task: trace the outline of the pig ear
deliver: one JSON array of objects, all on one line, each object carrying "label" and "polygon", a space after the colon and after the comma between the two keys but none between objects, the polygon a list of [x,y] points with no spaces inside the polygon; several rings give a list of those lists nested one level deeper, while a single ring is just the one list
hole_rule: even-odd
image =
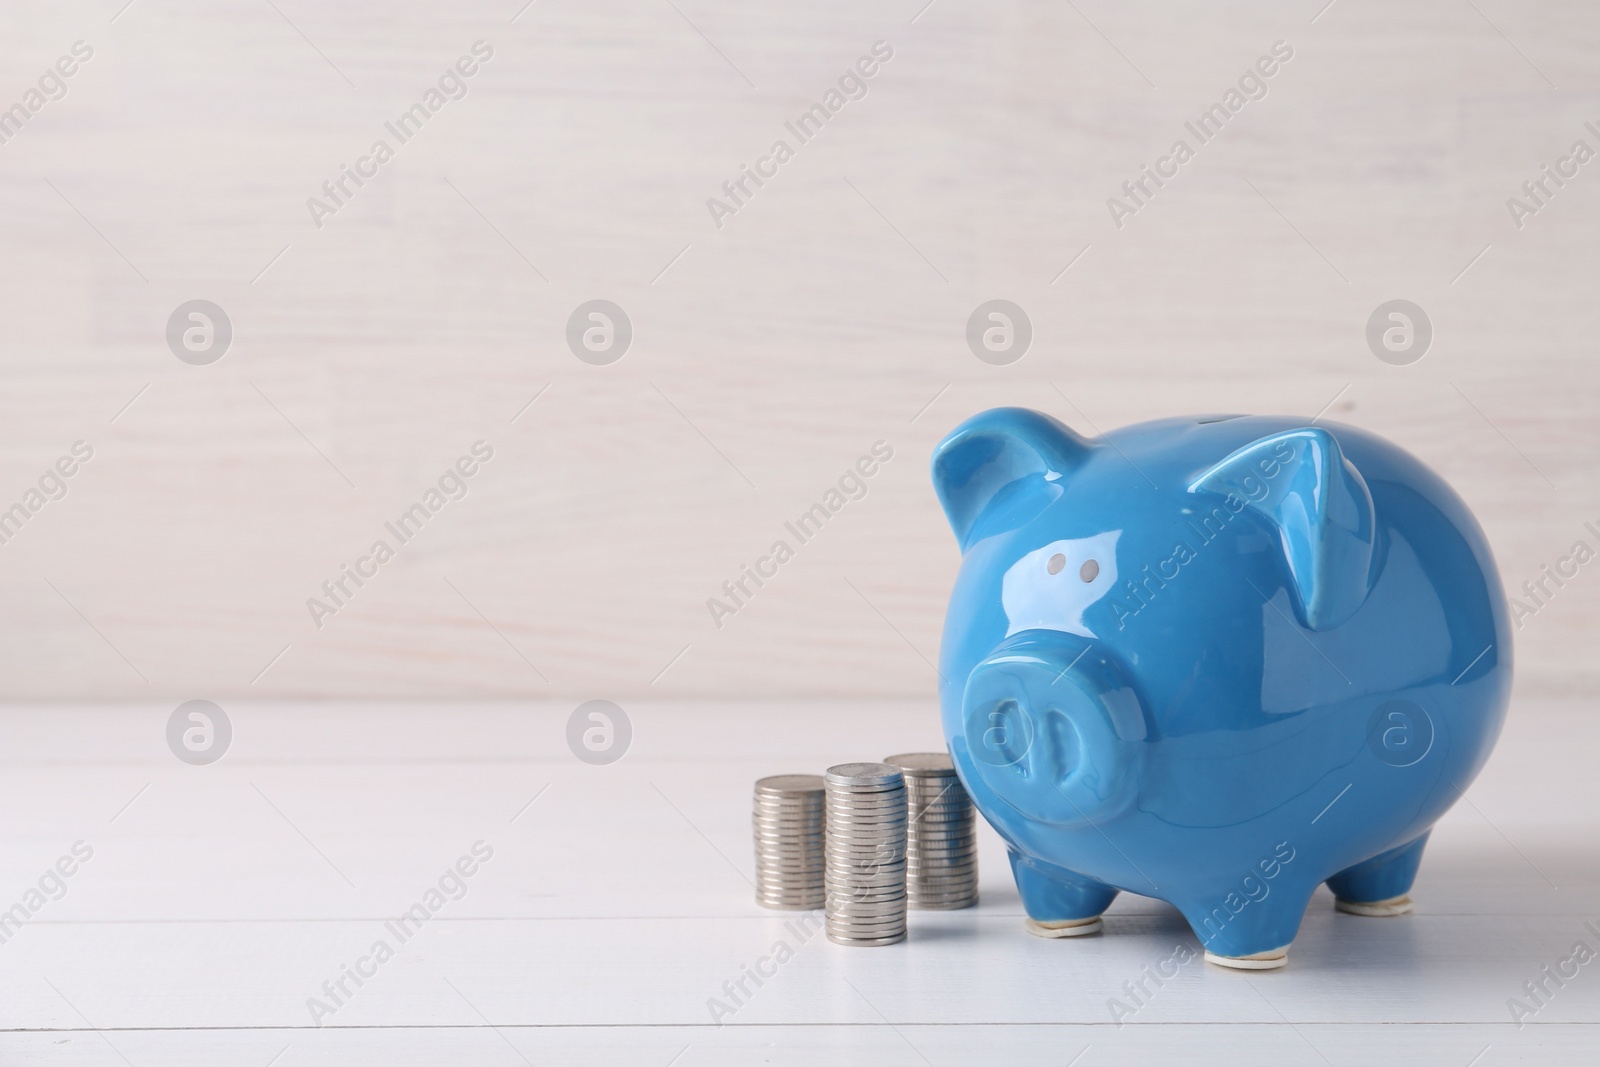
[{"label": "pig ear", "polygon": [[937,446],[932,459],[932,476],[938,497],[963,552],[975,538],[975,529],[985,515],[1018,525],[1034,517],[1060,494],[1050,485],[1079,467],[1090,455],[1092,444],[1058,421],[1040,413],[1020,408],[1001,408],[984,412],[963,423]]},{"label": "pig ear", "polygon": [[1373,501],[1365,480],[1343,455],[1335,438],[1325,429],[1310,427],[1271,435],[1244,446],[1201,475],[1189,488],[1192,493],[1213,493],[1234,499],[1228,510],[1252,509],[1275,525],[1290,578],[1289,586],[1299,621],[1312,630],[1327,630],[1347,620],[1364,601],[1369,591],[1375,540]]}]

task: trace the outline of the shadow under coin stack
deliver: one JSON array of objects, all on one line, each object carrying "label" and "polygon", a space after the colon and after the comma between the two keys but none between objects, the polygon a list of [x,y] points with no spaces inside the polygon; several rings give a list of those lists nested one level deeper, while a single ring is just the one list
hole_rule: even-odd
[{"label": "shadow under coin stack", "polygon": [[753,811],[757,903],[766,908],[808,910],[820,907],[824,904],[824,786],[822,776],[807,774],[789,774],[762,778],[755,783]]},{"label": "shadow under coin stack", "polygon": [[908,796],[907,874],[906,878],[909,907],[920,910],[956,910],[976,905],[978,897],[975,811],[947,753],[915,753],[890,756],[885,762],[902,769]]},{"label": "shadow under coin stack", "polygon": [[884,763],[853,763],[834,766],[826,772],[826,935],[833,942],[846,945],[871,946],[895,944],[906,937],[906,854],[907,798],[905,780],[899,769]]}]

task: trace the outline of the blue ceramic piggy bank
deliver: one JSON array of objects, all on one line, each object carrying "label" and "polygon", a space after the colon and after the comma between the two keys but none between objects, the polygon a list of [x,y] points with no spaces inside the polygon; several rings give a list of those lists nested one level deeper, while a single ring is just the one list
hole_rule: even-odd
[{"label": "blue ceramic piggy bank", "polygon": [[1314,889],[1326,881],[1342,911],[1378,916],[1403,914],[1430,829],[1484,765],[1502,725],[1511,679],[1510,619],[1486,538],[1459,497],[1426,466],[1393,444],[1356,428],[1277,417],[1223,416],[1157,420],[1089,439],[1036,411],[998,408],[967,421],[940,443],[931,463],[937,493],[964,555],[944,629],[940,668],[943,725],[957,770],[981,812],[1006,841],[1030,931],[1057,937],[1093,932],[1119,890],[1162,899],[1179,908],[1216,964],[1259,969],[1282,966]]}]

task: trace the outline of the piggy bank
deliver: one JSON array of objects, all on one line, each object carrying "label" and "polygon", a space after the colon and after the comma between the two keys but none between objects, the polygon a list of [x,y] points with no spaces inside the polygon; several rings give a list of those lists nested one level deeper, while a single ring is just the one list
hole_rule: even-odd
[{"label": "piggy bank", "polygon": [[978,808],[1004,839],[1031,932],[1060,938],[1100,931],[1102,913],[1121,890],[1165,900],[1181,911],[1214,963],[1251,970],[1283,966],[1313,891],[1325,881],[1340,910],[1362,916],[1403,915],[1430,830],[1484,765],[1502,725],[1511,677],[1510,617],[1486,538],[1459,497],[1423,463],[1380,437],[1353,427],[1279,417],[1227,416],[1161,419],[1088,439],[1044,414],[1012,407],[979,414],[950,433],[933,454],[932,480],[964,557],[948,608],[940,659],[942,722],[955,766]]}]

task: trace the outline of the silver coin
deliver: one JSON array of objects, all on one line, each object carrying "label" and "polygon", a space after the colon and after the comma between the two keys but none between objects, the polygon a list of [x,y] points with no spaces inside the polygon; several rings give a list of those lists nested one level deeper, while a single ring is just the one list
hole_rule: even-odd
[{"label": "silver coin", "polygon": [[918,812],[929,818],[956,818],[969,816],[975,811],[969,801],[955,802],[944,796],[944,798],[908,798],[908,809]]},{"label": "silver coin", "polygon": [[880,947],[894,945],[906,940],[906,931],[901,931],[896,936],[881,938],[853,938],[838,936],[831,932],[827,934],[829,940],[838,945],[852,947]]},{"label": "silver coin", "polygon": [[976,844],[976,832],[970,827],[930,827],[914,824],[908,829],[908,834],[913,840],[936,844],[957,843]]},{"label": "silver coin", "polygon": [[835,930],[847,931],[853,936],[880,936],[905,927],[908,919],[904,908],[891,915],[864,917],[841,917],[828,912],[824,923]]},{"label": "silver coin", "polygon": [[975,892],[979,883],[976,877],[966,877],[947,879],[908,879],[905,884],[908,894],[925,896],[945,893],[968,892]]},{"label": "silver coin", "polygon": [[758,857],[757,868],[758,872],[790,874],[824,870],[826,865],[824,860],[805,857]]},{"label": "silver coin", "polygon": [[757,870],[757,884],[790,887],[822,886],[825,882],[825,872],[820,868],[788,868],[782,869],[762,868]]},{"label": "silver coin", "polygon": [[831,940],[847,939],[857,943],[877,941],[884,938],[899,939],[905,937],[906,925],[905,916],[891,922],[867,924],[852,923],[824,925]]},{"label": "silver coin", "polygon": [[852,873],[842,874],[835,869],[830,868],[824,872],[824,883],[832,887],[861,890],[885,888],[899,888],[905,884],[906,878],[904,869],[893,869],[877,873]]},{"label": "silver coin", "polygon": [[795,871],[822,870],[827,865],[823,859],[803,856],[769,856],[767,857],[758,857],[758,870],[791,872]]},{"label": "silver coin", "polygon": [[825,843],[827,835],[820,833],[777,833],[757,829],[752,832],[752,841],[759,846],[778,846],[798,848],[821,848]]},{"label": "silver coin", "polygon": [[934,775],[943,774],[954,775],[954,766],[948,752],[926,752],[924,753],[910,753],[891,756],[884,760],[886,764],[900,768],[908,777],[915,775]]},{"label": "silver coin", "polygon": [[845,857],[829,856],[825,864],[830,876],[842,878],[872,878],[893,875],[901,875],[909,868],[902,854],[878,858],[868,856],[853,859]]},{"label": "silver coin", "polygon": [[780,794],[809,793],[823,790],[825,782],[822,776],[813,774],[779,774],[758,779],[754,787],[759,791]]},{"label": "silver coin", "polygon": [[888,876],[902,876],[907,869],[907,865],[903,857],[897,856],[880,860],[869,858],[854,860],[844,859],[830,856],[825,866],[830,877],[845,879],[854,879],[877,878]]},{"label": "silver coin", "polygon": [[854,885],[842,885],[830,882],[824,884],[824,889],[829,899],[844,902],[854,901],[864,903],[872,903],[905,899],[906,894],[906,885],[900,882],[882,884],[876,886]]},{"label": "silver coin", "polygon": [[947,846],[933,846],[912,842],[907,850],[908,857],[920,858],[932,863],[957,863],[975,859],[976,851],[967,845]]},{"label": "silver coin", "polygon": [[901,891],[906,883],[904,870],[890,871],[875,875],[860,874],[841,877],[833,870],[824,871],[823,882],[831,889],[837,889],[842,892]]},{"label": "silver coin", "polygon": [[759,869],[821,869],[826,865],[823,857],[800,854],[774,854],[772,855],[759,855],[757,858]]},{"label": "silver coin", "polygon": [[904,793],[894,793],[888,794],[874,793],[851,798],[831,797],[825,808],[829,811],[858,810],[876,810],[886,807],[905,807],[909,803]]},{"label": "silver coin", "polygon": [[830,903],[831,908],[836,901],[841,906],[849,903],[872,904],[903,902],[907,897],[905,884],[893,884],[874,887],[852,886],[848,887],[835,884],[826,884],[824,890]]},{"label": "silver coin", "polygon": [[761,823],[774,825],[803,827],[822,824],[825,818],[825,814],[821,808],[812,813],[777,814],[763,812],[759,810],[753,811],[751,815],[753,823]]},{"label": "silver coin", "polygon": [[825,855],[824,846],[821,842],[804,846],[799,846],[785,843],[764,845],[760,842],[755,843],[755,852],[758,857],[821,859]]},{"label": "silver coin", "polygon": [[852,926],[873,923],[904,923],[906,919],[907,905],[905,900],[878,908],[858,908],[854,910],[844,910],[830,905],[826,912],[827,918],[838,924],[848,924]]},{"label": "silver coin", "polygon": [[907,867],[918,872],[949,874],[975,869],[977,865],[976,856],[957,854],[947,857],[930,856],[923,854],[908,854],[907,859]]},{"label": "silver coin", "polygon": [[903,908],[907,898],[901,890],[893,893],[886,892],[859,897],[830,890],[826,896],[826,908],[829,913],[848,913],[853,909],[862,913],[880,911],[887,909]]},{"label": "silver coin", "polygon": [[974,895],[978,892],[978,884],[976,880],[958,882],[929,884],[907,882],[907,897],[914,899],[930,899],[928,898]]},{"label": "silver coin", "polygon": [[882,763],[863,763],[843,763],[829,768],[824,777],[827,784],[831,786],[856,786],[887,785],[900,783],[903,779],[901,769]]}]

